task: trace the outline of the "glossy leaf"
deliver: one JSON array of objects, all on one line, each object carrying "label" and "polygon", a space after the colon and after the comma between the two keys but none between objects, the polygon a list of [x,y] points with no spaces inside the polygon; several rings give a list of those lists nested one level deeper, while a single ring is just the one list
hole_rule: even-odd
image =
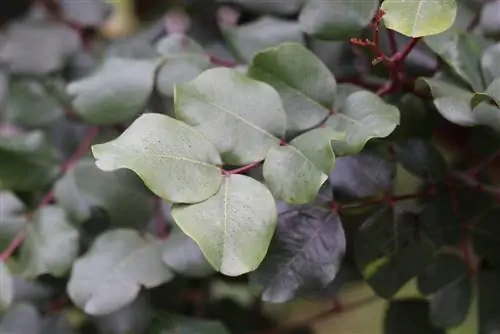
[{"label": "glossy leaf", "polygon": [[294,43],[305,44],[304,37],[299,25],[295,22],[265,15],[251,22],[235,27],[221,26],[221,30],[226,39],[240,61],[246,63],[250,63],[253,57],[259,52],[267,48],[275,46],[285,42],[290,42]]},{"label": "glossy leaf", "polygon": [[168,237],[167,241],[165,242],[162,257],[165,264],[177,273],[188,277],[201,278],[209,276],[214,273],[214,269],[205,258],[199,246],[188,236],[180,229],[175,229]]},{"label": "glossy leaf", "polygon": [[344,137],[328,128],[319,128],[305,133],[297,137],[288,145],[272,148],[268,152],[263,167],[263,175],[266,183],[275,197],[281,199],[290,204],[304,204],[312,201],[316,196],[320,188],[327,179],[334,166],[335,160],[335,156],[331,146],[332,139]]},{"label": "glossy leaf", "polygon": [[299,20],[302,30],[306,33],[316,38],[330,40],[343,40],[355,36],[364,28],[369,25],[379,5],[377,0],[356,1],[344,0],[331,1],[329,0],[306,0],[299,17]]},{"label": "glossy leaf", "polygon": [[187,203],[195,203],[206,199],[216,193],[222,181],[222,176],[220,170],[216,165],[221,164],[220,156],[214,147],[201,133],[181,122],[164,115],[154,114],[144,114],[134,121],[134,123],[117,138],[107,143],[95,145],[91,148],[96,159],[96,165],[104,171],[112,171],[122,168],[129,168],[139,175],[149,189],[159,196],[168,201]]},{"label": "glossy leaf", "polygon": [[403,333],[410,334],[419,334],[423,333],[434,334],[446,334],[445,330],[433,326],[430,320],[429,315],[430,309],[428,301],[424,299],[408,298],[391,301],[390,303],[384,319],[384,334],[399,334]]},{"label": "glossy leaf", "polygon": [[457,5],[455,0],[435,0],[431,1],[425,0],[384,0],[381,7],[386,13],[383,18],[385,25],[389,28],[409,37],[419,37],[439,34],[449,28],[453,23],[455,19],[457,11]]},{"label": "glossy leaf", "polygon": [[49,146],[43,133],[38,131],[34,131],[26,134],[4,135],[0,134],[0,166],[0,188],[18,191],[28,191],[41,189],[51,182],[57,176],[58,172],[59,155],[53,148]]},{"label": "glossy leaf", "polygon": [[398,292],[401,287],[421,272],[432,260],[434,252],[434,245],[424,234],[416,230],[415,217],[409,213],[403,213],[394,218],[393,209],[383,208],[365,221],[359,230],[354,245],[354,254],[356,263],[364,278],[380,297],[388,299]]},{"label": "glossy leaf", "polygon": [[215,334],[229,334],[229,332],[223,324],[217,321],[194,318],[171,314],[167,314],[156,320],[152,327],[152,334],[188,334],[192,333]]},{"label": "glossy leaf", "polygon": [[132,302],[140,292],[141,287],[152,288],[167,282],[173,278],[173,274],[169,268],[163,264],[162,257],[163,242],[154,239],[149,236],[143,237],[137,231],[125,229],[116,229],[101,234],[96,240],[89,251],[75,262],[68,285],[68,293],[73,302],[87,313],[93,315],[104,315],[116,311]]},{"label": "glossy leaf", "polygon": [[287,115],[287,132],[292,135],[311,128],[321,123],[328,115],[334,104],[336,89],[336,83],[335,79],[326,66],[310,51],[299,44],[283,43],[276,47],[265,50],[257,54],[254,58],[248,72],[249,76],[267,83],[273,86],[281,96]]},{"label": "glossy leaf", "polygon": [[157,50],[162,56],[161,65],[156,76],[156,87],[160,93],[166,96],[173,96],[175,84],[183,83],[193,80],[204,70],[210,66],[210,58],[204,51],[202,47],[189,37],[181,34],[173,34],[159,41],[156,46]]},{"label": "glossy leaf", "polygon": [[253,279],[265,288],[261,298],[267,302],[280,303],[287,302],[305,295],[311,290],[319,290],[333,281],[339,271],[346,247],[346,242],[343,228],[339,216],[327,209],[309,207],[292,210],[280,214],[278,227],[265,260],[253,274]]},{"label": "glossy leaf", "polygon": [[269,190],[259,182],[249,177],[241,175],[224,176],[224,181],[217,194],[203,202],[190,205],[174,205],[172,209],[172,215],[179,227],[198,244],[206,258],[215,269],[228,276],[237,276],[255,270],[263,260],[266,254],[277,223],[277,214],[275,202]]},{"label": "glossy leaf", "polygon": [[0,312],[8,309],[11,305],[13,301],[14,295],[14,287],[13,278],[11,274],[9,269],[5,263],[6,262],[0,262]]},{"label": "glossy leaf", "polygon": [[333,142],[333,148],[336,155],[346,155],[358,153],[371,138],[384,138],[390,135],[399,124],[400,116],[398,108],[394,106],[387,104],[378,96],[368,91],[358,91],[348,96],[342,107],[336,112],[328,118],[325,125],[338,132],[346,133],[345,141]]},{"label": "glossy leaf", "polygon": [[26,237],[21,247],[20,262],[23,269],[22,274],[28,278],[34,278],[40,275],[49,274],[58,277],[65,275],[70,269],[75,259],[78,255],[79,247],[79,234],[77,229],[71,225],[63,209],[57,206],[46,206],[37,213],[33,221],[26,225]]},{"label": "glossy leaf", "polygon": [[234,70],[225,68],[214,68],[206,71],[189,83],[177,86],[175,96],[175,110],[178,117],[204,134],[217,147],[224,161],[229,164],[242,165],[262,160],[270,148],[279,146],[280,139],[286,132],[286,115],[279,94],[270,85],[250,78]]},{"label": "glossy leaf", "polygon": [[145,110],[146,106],[154,87],[154,76],[157,62],[153,60],[137,60],[117,58],[110,58],[102,64],[100,68],[92,75],[79,80],[68,85],[67,92],[74,98],[73,103],[75,112],[84,120],[89,123],[103,125],[110,125],[130,121],[141,112]]},{"label": "glossy leaf", "polygon": [[153,215],[154,207],[153,198],[144,186],[137,175],[128,170],[118,170],[111,172],[105,172],[99,169],[92,160],[82,160],[55,184],[55,197],[60,205],[66,209],[73,221],[83,222],[91,217],[92,209],[96,207],[104,210],[109,216],[112,225],[122,227],[131,227],[142,228]]}]

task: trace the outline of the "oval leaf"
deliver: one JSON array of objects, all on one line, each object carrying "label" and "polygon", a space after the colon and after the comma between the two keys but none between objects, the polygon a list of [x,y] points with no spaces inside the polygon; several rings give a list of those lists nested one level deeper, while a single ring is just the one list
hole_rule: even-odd
[{"label": "oval leaf", "polygon": [[272,85],[277,90],[281,97],[287,114],[287,129],[288,133],[294,134],[311,128],[321,123],[327,117],[329,112],[333,107],[336,90],[336,81],[328,68],[310,51],[300,44],[284,43],[276,47],[265,50],[256,55],[253,60],[248,72],[249,76]]},{"label": "oval leaf", "polygon": [[409,37],[419,37],[438,34],[446,30],[451,27],[455,19],[457,12],[457,5],[455,0],[384,0],[381,7],[386,13],[383,17],[384,22],[387,27]]},{"label": "oval leaf", "polygon": [[101,234],[86,254],[75,262],[68,285],[68,294],[75,304],[84,309],[86,313],[93,315],[104,315],[116,311],[132,302],[139,294],[141,286],[152,288],[160,285],[172,279],[173,275],[170,269],[164,265],[161,258],[163,242],[141,236],[137,231],[125,229],[118,229]]},{"label": "oval leaf", "polygon": [[121,168],[129,168],[139,175],[149,189],[167,201],[185,203],[193,203],[205,200],[217,192],[222,181],[222,176],[220,170],[216,165],[221,164],[220,155],[213,146],[204,136],[194,129],[181,122],[167,116],[158,114],[144,114],[135,120],[133,124],[116,139],[106,143],[92,146],[92,151],[97,160],[96,165],[104,171],[111,171]]},{"label": "oval leaf", "polygon": [[13,301],[14,295],[14,285],[13,278],[8,267],[6,266],[4,262],[0,262],[0,312],[8,309],[11,305]]},{"label": "oval leaf", "polygon": [[335,156],[331,146],[331,139],[337,137],[343,137],[328,128],[320,128],[304,133],[290,142],[290,145],[282,146],[270,149],[266,157],[263,167],[263,176],[273,195],[290,204],[304,204],[314,200],[319,190],[328,177],[334,166],[335,160]]},{"label": "oval leaf", "polygon": [[152,60],[139,60],[115,58],[110,58],[92,75],[68,85],[67,92],[74,97],[73,105],[76,113],[88,123],[104,125],[108,125],[130,121],[145,108],[154,86],[154,76],[157,62]]},{"label": "oval leaf", "polygon": [[284,136],[286,129],[286,116],[280,96],[270,85],[250,78],[233,69],[223,68],[215,68],[204,72],[190,83],[182,84],[176,87],[175,97],[175,107],[177,116],[203,133],[214,143],[226,163],[237,165],[263,160],[269,148],[279,146],[280,138]]},{"label": "oval leaf", "polygon": [[203,202],[191,205],[174,205],[172,209],[172,216],[184,232],[196,241],[207,259],[215,269],[228,276],[238,276],[256,269],[265,256],[277,223],[277,213],[276,204],[269,190],[259,182],[249,177],[241,175],[230,175],[225,177],[224,181],[217,194]]}]

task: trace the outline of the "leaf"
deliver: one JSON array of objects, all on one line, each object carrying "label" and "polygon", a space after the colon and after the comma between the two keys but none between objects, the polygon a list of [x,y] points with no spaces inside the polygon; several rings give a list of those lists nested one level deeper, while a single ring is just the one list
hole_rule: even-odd
[{"label": "leaf", "polygon": [[0,322],[0,333],[13,334],[39,334],[39,330],[41,323],[41,318],[37,310],[33,305],[29,304],[17,304],[10,309],[2,318]]},{"label": "leaf", "polygon": [[176,86],[175,99],[175,111],[178,118],[184,121],[206,135],[211,142],[217,147],[225,163],[236,165],[242,165],[262,160],[270,148],[279,146],[280,138],[284,136],[286,129],[286,115],[279,94],[268,84],[249,78],[235,70],[224,68],[214,68],[206,71],[189,83]]},{"label": "leaf", "polygon": [[500,217],[500,209],[493,207],[487,207],[477,214],[476,218],[473,222],[471,233],[475,252],[489,264],[493,266],[500,266],[500,260],[498,257],[498,252],[500,249],[498,242],[498,235],[500,235],[500,227],[498,224],[498,220]]},{"label": "leaf", "polygon": [[253,59],[247,75],[253,78],[268,83],[276,89],[282,98],[287,116],[287,131],[293,135],[312,128],[323,122],[333,108],[336,90],[336,81],[328,68],[310,51],[300,44],[283,43],[278,46],[267,49],[257,54]]},{"label": "leaf", "polygon": [[447,63],[458,76],[471,86],[474,91],[482,91],[485,87],[481,73],[481,68],[480,64],[482,51],[481,45],[478,37],[467,33],[458,32],[453,34],[443,34],[427,37],[425,39],[425,43]]},{"label": "leaf", "polygon": [[41,328],[40,330],[41,334],[73,334],[75,333],[70,322],[69,316],[64,314],[62,315],[50,315],[43,318]]},{"label": "leaf", "polygon": [[235,174],[226,176],[217,194],[203,202],[191,205],[175,204],[172,208],[172,216],[181,229],[198,244],[206,258],[215,269],[228,276],[238,276],[254,270],[259,266],[266,254],[277,223],[277,214],[275,201],[270,192],[265,186],[250,177]]},{"label": "leaf", "polygon": [[145,110],[146,106],[154,87],[154,77],[157,64],[156,60],[139,60],[119,58],[108,58],[92,75],[71,83],[67,87],[67,93],[74,98],[73,103],[75,113],[88,123],[102,125],[110,125],[130,121],[138,114]]},{"label": "leaf", "polygon": [[84,26],[89,27],[97,27],[101,26],[104,22],[108,15],[107,14],[111,8],[109,4],[102,0],[88,0],[84,2],[69,0],[61,0],[60,5],[64,16],[68,21],[78,23]]},{"label": "leaf", "polygon": [[69,270],[74,260],[78,256],[79,246],[79,234],[77,229],[71,225],[63,209],[57,206],[51,205],[43,208],[36,214],[33,221],[26,225],[26,235],[20,251],[20,262],[22,269],[22,275],[28,278],[34,278],[40,275],[49,274],[58,277],[65,275]]},{"label": "leaf", "polygon": [[500,295],[499,291],[496,287],[500,279],[500,274],[498,271],[488,270],[481,270],[478,275],[478,297],[479,301],[478,314],[478,324],[479,322],[478,334],[487,334],[494,333],[500,329]]},{"label": "leaf", "polygon": [[281,199],[290,204],[304,204],[314,200],[320,188],[328,178],[334,166],[335,160],[335,156],[331,146],[332,139],[337,138],[342,138],[341,134],[336,133],[330,129],[326,128],[319,128],[305,133],[297,137],[288,145],[272,148],[268,152],[263,167],[263,176],[273,195],[277,198]]},{"label": "leaf", "polygon": [[6,115],[5,119],[10,123],[28,127],[41,127],[49,125],[62,117],[64,113],[58,103],[38,81],[25,79],[23,80],[11,80],[6,108]]},{"label": "leaf", "polygon": [[11,305],[13,301],[14,295],[14,285],[13,278],[8,267],[6,266],[4,262],[0,261],[0,312],[7,310]]},{"label": "leaf", "polygon": [[57,175],[59,171],[58,165],[60,158],[58,153],[51,147],[47,144],[45,135],[40,131],[33,131],[33,132],[10,135],[0,134],[0,166],[0,189],[9,189],[15,191],[25,191],[40,190],[49,184]]},{"label": "leaf", "polygon": [[111,172],[105,172],[96,167],[91,159],[82,160],[56,183],[55,190],[55,198],[60,205],[65,208],[73,220],[77,222],[83,222],[90,218],[92,208],[97,207],[103,209],[109,216],[112,224],[116,227],[130,227],[141,228],[152,218],[154,210],[153,198],[144,186],[139,177],[128,170],[118,170]]},{"label": "leaf", "polygon": [[308,291],[323,288],[334,280],[339,271],[346,247],[346,241],[340,218],[337,214],[331,212],[331,210],[310,206],[306,208],[297,208],[280,214],[278,227],[265,260],[253,274],[253,280],[260,284],[264,287],[262,298],[265,302],[280,303],[287,302],[307,295]]},{"label": "leaf", "polygon": [[212,334],[229,334],[229,332],[222,323],[214,320],[206,320],[197,318],[193,318],[171,314],[167,314],[156,320],[152,327],[151,334],[189,334],[193,333]]},{"label": "leaf", "polygon": [[346,133],[346,137],[345,141],[335,142],[333,146],[334,151],[337,156],[342,155],[357,154],[371,138],[384,138],[390,135],[399,124],[400,116],[398,108],[394,106],[387,104],[378,96],[368,91],[357,91],[348,96],[345,102],[340,109],[328,118],[325,125],[338,132]]},{"label": "leaf", "polygon": [[24,215],[25,207],[23,203],[12,193],[7,191],[0,191],[0,249],[4,249],[18,233],[19,233],[26,223],[26,219]]},{"label": "leaf", "polygon": [[494,37],[498,37],[500,30],[500,21],[497,14],[500,10],[500,4],[495,1],[488,2],[484,3],[481,9],[479,24],[481,30],[485,35]]},{"label": "leaf", "polygon": [[220,156],[211,143],[200,133],[188,125],[167,116],[158,114],[144,114],[138,118],[116,139],[103,144],[94,145],[92,149],[98,167],[104,171],[112,171],[122,168],[128,168],[135,172],[144,182],[150,190],[167,201],[185,203],[194,203],[202,201],[215,194],[218,190],[222,181],[222,176],[220,170],[216,165],[221,164]]},{"label": "leaf", "polygon": [[399,334],[403,333],[408,334],[420,334],[424,333],[429,334],[444,334],[447,332],[443,329],[439,329],[432,325],[429,316],[430,309],[428,301],[424,299],[410,298],[403,299],[390,301],[389,307],[386,313],[384,321],[384,334]]},{"label": "leaf", "polygon": [[447,171],[447,167],[446,162],[437,149],[433,146],[431,142],[420,139],[412,139],[403,142],[399,142],[393,145],[397,161],[407,170],[416,176],[424,178],[433,183],[437,183],[445,178]]},{"label": "leaf", "polygon": [[418,230],[415,221],[415,217],[410,213],[399,214],[395,219],[393,209],[383,208],[365,221],[358,231],[354,244],[354,255],[357,266],[366,281],[380,297],[388,299],[398,292],[400,288],[426,268],[432,260],[434,253],[434,246],[427,236]]},{"label": "leaf", "polygon": [[[232,0],[228,2],[237,4],[253,12],[266,14],[267,13],[277,14],[282,15],[289,15],[294,14],[298,12],[302,4],[302,0],[289,0],[285,2],[277,1],[271,1],[249,0]],[[227,3],[227,0],[217,0],[217,2]]]},{"label": "leaf", "polygon": [[419,290],[424,294],[432,294],[430,301],[430,315],[431,321],[435,326],[443,328],[456,327],[464,321],[468,314],[472,299],[472,287],[467,268],[463,260],[452,254],[441,252],[436,255],[433,261],[418,278],[417,282]]},{"label": "leaf", "polygon": [[138,295],[142,286],[146,288],[153,288],[171,280],[174,276],[170,269],[163,264],[161,257],[163,246],[163,241],[153,239],[149,236],[143,237],[136,231],[128,229],[115,229],[102,234],[97,238],[89,251],[75,262],[67,288],[71,300],[88,314],[93,315],[104,315],[109,314],[131,303]]},{"label": "leaf", "polygon": [[236,27],[224,26],[220,26],[221,31],[225,39],[228,43],[239,61],[245,63],[250,63],[255,55],[259,52],[267,48],[287,42],[306,44],[299,25],[295,22],[271,16],[265,15],[253,21]]},{"label": "leaf", "polygon": [[160,40],[155,47],[162,56],[161,64],[156,77],[156,87],[161,94],[171,97],[174,93],[174,88],[175,84],[187,82],[194,79],[204,70],[210,67],[211,64],[209,56],[205,53],[203,48],[188,36],[180,34],[173,34]]},{"label": "leaf", "polygon": [[209,276],[214,273],[214,269],[205,258],[198,245],[180,229],[175,229],[175,231],[171,232],[164,246],[162,258],[165,263],[168,266],[177,273],[187,277],[202,278]]},{"label": "leaf", "polygon": [[425,0],[384,0],[381,7],[386,13],[382,18],[387,28],[394,30],[406,36],[413,38],[438,34],[446,30],[451,27],[455,19],[457,12],[457,5],[455,0],[435,0],[431,1]]},{"label": "leaf", "polygon": [[364,28],[369,25],[380,3],[376,0],[357,1],[343,0],[338,0],[334,1],[326,0],[306,0],[299,17],[299,22],[303,31],[309,35],[318,39],[329,40],[343,40],[357,35]]},{"label": "leaf", "polygon": [[372,149],[366,149],[356,155],[337,158],[335,163],[335,167],[330,175],[329,180],[334,190],[336,200],[343,202],[355,200],[379,195],[393,188],[396,175],[396,164],[387,153]]},{"label": "leaf", "polygon": [[483,74],[489,83],[493,79],[500,77],[500,43],[496,44],[492,45],[485,50],[481,58],[481,65]]},{"label": "leaf", "polygon": [[[68,60],[72,56],[79,50],[81,45],[79,35],[68,26],[63,23],[42,19],[37,20],[31,19],[24,19],[26,20],[11,23],[6,33],[5,40],[0,48],[0,62],[6,64],[11,73],[16,74],[32,76],[41,76],[61,70]],[[45,50],[42,57],[39,50]]]}]

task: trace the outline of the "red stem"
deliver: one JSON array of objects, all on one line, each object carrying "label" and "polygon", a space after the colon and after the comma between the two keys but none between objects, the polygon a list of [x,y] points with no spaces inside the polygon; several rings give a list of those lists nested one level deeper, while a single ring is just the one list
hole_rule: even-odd
[{"label": "red stem", "polygon": [[231,170],[227,171],[228,170],[222,170],[222,173],[225,175],[239,174],[247,172],[254,168],[258,166],[263,162],[259,161],[258,162],[254,162],[236,169]]},{"label": "red stem", "polygon": [[[66,162],[61,165],[61,175],[63,175],[76,164],[76,162],[82,158],[86,153],[91,145],[92,142],[99,133],[98,127],[92,127],[86,135],[80,145]],[[6,261],[23,242],[27,231],[23,228],[16,236],[2,253],[0,253],[0,262]],[[32,220],[37,211],[50,203],[54,198],[54,187],[47,192],[34,210],[26,214],[27,221]]]},{"label": "red stem", "polygon": [[158,236],[161,239],[165,239],[168,237],[167,224],[165,219],[163,215],[162,205],[163,201],[160,197],[156,198],[156,211],[155,218]]},{"label": "red stem", "polygon": [[211,63],[215,65],[232,68],[240,65],[239,63],[231,60],[225,60],[218,57],[214,55],[209,55]]},{"label": "red stem", "polygon": [[420,38],[412,38],[412,40],[400,51],[393,55],[389,60],[393,63],[399,63],[405,60],[406,58],[416,46],[420,40]]}]

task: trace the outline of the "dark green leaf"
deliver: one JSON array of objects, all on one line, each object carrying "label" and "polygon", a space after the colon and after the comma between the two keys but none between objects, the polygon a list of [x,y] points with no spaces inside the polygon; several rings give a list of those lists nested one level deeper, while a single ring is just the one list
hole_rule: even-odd
[{"label": "dark green leaf", "polygon": [[162,262],[163,241],[153,239],[150,235],[142,236],[137,231],[125,229],[116,229],[101,234],[96,240],[89,251],[75,262],[68,285],[68,293],[73,302],[87,313],[93,315],[104,315],[109,314],[131,303],[138,295],[142,286],[146,288],[152,288],[167,282],[173,278],[173,272]]},{"label": "dark green leaf", "polygon": [[368,141],[373,138],[383,138],[389,136],[399,124],[400,120],[400,114],[398,108],[386,103],[374,93],[367,91],[358,91],[348,96],[345,102],[340,109],[328,118],[325,125],[338,132],[346,133],[346,140],[333,142],[333,148],[336,155],[347,155],[359,153]]},{"label": "dark green leaf", "polygon": [[424,334],[446,334],[445,330],[434,327],[431,322],[429,316],[430,309],[428,300],[413,298],[415,299],[404,299],[391,301],[384,320],[384,334]]},{"label": "dark green leaf", "polygon": [[393,145],[397,161],[407,170],[416,176],[424,178],[435,184],[446,176],[447,170],[446,162],[437,149],[433,146],[431,142],[420,139],[413,139],[402,142],[399,142]]},{"label": "dark green leaf", "polygon": [[211,320],[205,320],[196,318],[192,318],[170,314],[163,316],[155,321],[151,333],[154,334],[216,334],[230,334],[223,324],[217,321]]},{"label": "dark green leaf", "polygon": [[48,145],[42,132],[35,131],[26,134],[4,135],[0,134],[0,166],[0,188],[18,191],[25,191],[41,189],[54,179],[58,173],[59,154]]},{"label": "dark green leaf", "polygon": [[128,227],[143,228],[152,216],[154,209],[153,199],[137,175],[128,170],[118,170],[111,172],[105,172],[96,167],[92,160],[81,160],[75,167],[56,183],[55,190],[55,197],[60,205],[66,209],[72,219],[77,222],[83,222],[91,217],[92,208],[97,207],[103,209],[109,216],[112,224],[117,227]]},{"label": "dark green leaf", "polygon": [[305,295],[311,290],[317,290],[323,288],[334,280],[339,270],[345,252],[346,244],[345,236],[339,216],[326,209],[312,207],[304,208],[299,207],[294,210],[289,210],[279,215],[279,224],[268,253],[264,261],[254,273],[253,279],[264,287],[262,298],[265,302],[283,303]]},{"label": "dark green leaf", "polygon": [[198,245],[180,229],[175,229],[175,231],[170,233],[167,240],[164,245],[162,259],[167,265],[177,273],[188,277],[201,278],[209,276],[214,273],[214,269],[205,258]]},{"label": "dark green leaf", "polygon": [[288,145],[272,148],[268,152],[263,167],[263,175],[266,183],[275,197],[281,199],[290,204],[304,204],[312,201],[316,196],[320,188],[326,180],[334,167],[335,157],[331,145],[332,139],[342,139],[343,135],[335,132],[328,128],[319,128],[305,133],[297,137]]},{"label": "dark green leaf", "polygon": [[193,80],[204,70],[210,66],[210,59],[202,47],[189,37],[181,34],[173,34],[159,41],[156,46],[157,50],[162,56],[161,64],[156,77],[156,87],[160,93],[166,96],[173,96],[174,88],[175,84],[183,83]]},{"label": "dark green leaf", "polygon": [[418,276],[417,284],[420,292],[425,295],[436,293],[442,288],[447,285],[463,278],[463,277],[467,277],[468,272],[467,267],[463,260],[455,255],[442,252],[439,252],[434,258],[433,262]]},{"label": "dark green leaf", "polygon": [[273,86],[281,96],[287,115],[287,133],[293,135],[316,126],[325,120],[333,106],[336,92],[336,83],[335,79],[328,69],[315,55],[302,45],[290,43],[283,43],[278,46],[262,51],[255,56],[247,74],[254,78],[265,82]]},{"label": "dark green leaf", "polygon": [[21,274],[28,278],[34,278],[43,274],[50,274],[57,277],[65,275],[70,269],[74,260],[78,256],[79,246],[79,234],[77,229],[71,225],[63,209],[57,206],[46,206],[38,211],[32,222],[26,225],[26,237],[21,247],[20,262],[23,269]]},{"label": "dark green leaf", "polygon": [[473,243],[476,253],[483,258],[491,265],[496,267],[500,266],[500,260],[498,256],[500,250],[500,246],[498,238],[500,234],[500,226],[498,222],[500,218],[500,208],[491,208],[490,210],[486,209],[481,212],[473,222],[472,229]]},{"label": "dark green leaf", "polygon": [[240,61],[246,63],[250,63],[253,57],[259,52],[269,47],[276,46],[284,42],[292,42],[302,44],[306,44],[299,25],[295,22],[278,18],[271,16],[262,16],[256,20],[236,27],[221,26],[222,32],[231,47]]},{"label": "dark green leaf", "polygon": [[262,160],[270,148],[279,146],[280,140],[286,132],[286,114],[280,96],[272,86],[250,78],[232,69],[224,68],[216,68],[205,71],[192,82],[176,86],[175,99],[176,116],[206,135],[209,140],[214,143],[226,163],[236,165],[242,165]]},{"label": "dark green leaf", "polygon": [[379,5],[377,0],[356,1],[346,0],[339,0],[335,1],[325,0],[307,0],[303,8],[299,17],[299,21],[302,29],[307,34],[320,39],[337,40],[341,40],[356,36],[362,29],[369,25]]},{"label": "dark green leaf", "polygon": [[478,334],[492,334],[500,330],[500,290],[496,289],[500,280],[500,272],[494,271],[483,270],[479,272],[478,283],[478,297],[479,301],[478,312],[478,321],[479,323]]},{"label": "dark green leaf", "polygon": [[455,19],[457,12],[457,5],[455,0],[436,0],[432,1],[424,0],[384,0],[381,7],[386,13],[383,18],[385,25],[389,28],[409,37],[419,37],[438,34],[446,30],[451,27]]},{"label": "dark green leaf", "polygon": [[156,194],[166,200],[174,202],[195,203],[206,199],[217,192],[222,181],[222,176],[220,170],[216,165],[221,164],[220,156],[213,145],[199,132],[184,123],[164,115],[154,114],[144,114],[135,120],[130,127],[114,140],[103,144],[93,145],[92,150],[97,160],[96,165],[104,171],[112,171],[122,168],[129,168],[139,175],[149,189]]},{"label": "dark green leaf", "polygon": [[190,205],[174,205],[172,209],[172,216],[183,231],[199,245],[206,258],[215,269],[228,276],[237,276],[255,270],[263,260],[266,254],[277,224],[277,211],[275,202],[269,190],[259,182],[247,176],[234,174],[223,177],[224,181],[217,194],[203,202]]},{"label": "dark green leaf", "polygon": [[363,223],[358,232],[354,245],[354,254],[357,266],[365,279],[378,295],[384,298],[391,298],[405,284],[424,270],[431,261],[434,254],[434,246],[427,236],[418,230],[415,217],[410,213],[399,214],[395,219],[393,209],[383,208]]},{"label": "dark green leaf", "polygon": [[109,58],[92,75],[79,80],[68,85],[67,90],[68,94],[74,97],[73,103],[75,112],[88,123],[107,125],[131,121],[136,115],[145,110],[146,106],[154,87],[154,76],[157,65],[157,60],[139,60],[116,58]]}]

